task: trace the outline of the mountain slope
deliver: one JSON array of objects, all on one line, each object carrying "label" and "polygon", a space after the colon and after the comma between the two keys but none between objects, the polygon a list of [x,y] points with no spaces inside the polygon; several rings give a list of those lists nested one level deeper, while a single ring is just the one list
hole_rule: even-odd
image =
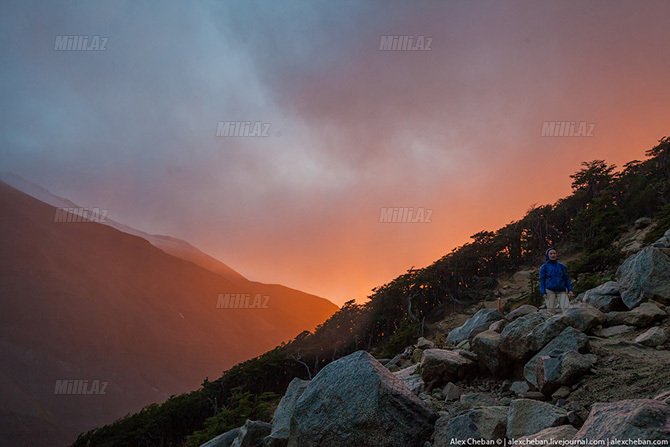
[{"label": "mountain slope", "polygon": [[[56,441],[51,445],[61,445],[64,438],[72,442],[77,433],[112,420],[152,402],[160,402],[170,395],[197,388],[205,376],[218,377],[224,369],[267,350],[307,329],[312,329],[335,312],[338,308],[327,300],[284,287],[240,280],[232,281],[185,260],[169,255],[142,239],[93,222],[70,223],[54,222],[56,209],[0,182],[0,291],[0,356],[2,360],[0,398],[0,411],[3,415],[0,436],[5,445],[23,445],[22,434],[37,436],[49,426],[58,427],[41,438]],[[53,394],[57,380],[77,380],[108,382],[106,394],[78,395]],[[241,309],[217,308],[218,294],[244,294],[268,296],[266,308]]]},{"label": "mountain slope", "polygon": [[[113,227],[120,231],[145,239],[168,254],[184,259],[231,280],[247,280],[243,276],[225,264],[201,251],[186,241],[168,236],[151,234],[136,229],[106,217],[101,223]],[[0,180],[17,189],[43,202],[58,208],[80,208],[80,206],[68,200],[53,194],[45,188],[28,181],[17,175],[9,172],[0,172]]]}]

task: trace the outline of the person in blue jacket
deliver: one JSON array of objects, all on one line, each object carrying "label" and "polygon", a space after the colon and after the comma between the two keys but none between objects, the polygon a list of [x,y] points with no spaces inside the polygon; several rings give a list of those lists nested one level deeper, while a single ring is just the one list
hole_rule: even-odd
[{"label": "person in blue jacket", "polygon": [[541,266],[539,276],[539,283],[540,291],[548,309],[555,310],[560,306],[562,312],[570,306],[568,295],[574,297],[573,288],[565,265],[561,263],[557,262],[557,251],[553,248],[549,248],[545,253],[546,262]]}]

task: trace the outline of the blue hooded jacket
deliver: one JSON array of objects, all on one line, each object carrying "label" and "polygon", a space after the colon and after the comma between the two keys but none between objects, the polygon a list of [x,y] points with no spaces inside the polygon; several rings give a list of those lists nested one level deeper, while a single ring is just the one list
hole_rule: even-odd
[{"label": "blue hooded jacket", "polygon": [[539,285],[541,295],[545,295],[547,289],[555,292],[572,291],[573,289],[571,282],[568,275],[567,269],[565,265],[554,260],[549,260],[548,252],[554,248],[549,248],[545,253],[545,257],[546,263],[541,266],[539,276]]}]

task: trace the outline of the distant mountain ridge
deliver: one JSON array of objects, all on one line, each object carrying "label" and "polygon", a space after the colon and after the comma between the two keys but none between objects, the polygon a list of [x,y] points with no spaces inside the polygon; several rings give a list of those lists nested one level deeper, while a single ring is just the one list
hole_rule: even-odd
[{"label": "distant mountain ridge", "polygon": [[[144,239],[95,222],[54,223],[56,208],[0,182],[0,336],[0,443],[4,446],[33,445],[65,445],[74,441],[77,434],[179,393],[195,390],[205,377],[217,377],[226,369],[268,350],[306,330],[311,330],[338,310],[337,306],[325,299],[282,286],[229,278],[161,250]],[[59,384],[70,380],[107,382],[105,394],[56,393]],[[264,308],[241,308],[218,306],[221,294],[264,296]]]},{"label": "distant mountain ridge", "polygon": [[[109,218],[105,218],[98,223],[113,227],[120,231],[143,238],[158,248],[170,254],[191,262],[231,280],[247,280],[243,276],[222,262],[203,252],[184,240],[170,236],[149,234]],[[81,208],[80,206],[67,199],[55,195],[45,188],[29,181],[11,172],[0,172],[0,180],[17,189],[43,202],[58,208]]]}]

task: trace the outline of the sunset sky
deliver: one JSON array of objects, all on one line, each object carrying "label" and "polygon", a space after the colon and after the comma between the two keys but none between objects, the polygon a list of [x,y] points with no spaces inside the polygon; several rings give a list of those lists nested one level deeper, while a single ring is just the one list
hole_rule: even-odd
[{"label": "sunset sky", "polygon": [[[183,238],[252,280],[282,284],[322,296],[340,305],[351,298],[363,303],[373,287],[384,284],[411,267],[425,267],[481,230],[494,230],[522,216],[532,204],[552,203],[570,193],[570,174],[580,169],[580,162],[601,159],[619,165],[638,158],[670,132],[670,1],[362,1],[38,2],[2,1],[0,155],[0,171],[11,171],[83,206],[109,209],[109,217],[141,230]],[[379,223],[382,206],[432,209],[431,223]],[[217,122],[244,121],[269,123],[268,137],[217,137]],[[541,132],[545,120],[593,123],[592,137],[542,137]],[[106,39],[105,51],[54,51],[57,36],[99,36]],[[430,51],[380,51],[382,36],[424,36],[431,39]]]}]

